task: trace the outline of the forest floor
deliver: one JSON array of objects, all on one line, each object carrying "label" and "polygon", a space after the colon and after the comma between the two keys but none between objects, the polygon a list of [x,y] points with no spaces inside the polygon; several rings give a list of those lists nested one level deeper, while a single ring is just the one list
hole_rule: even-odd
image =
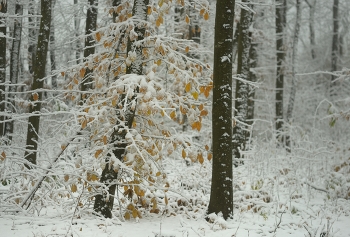
[{"label": "forest floor", "polygon": [[254,159],[247,158],[245,165],[234,169],[234,217],[226,221],[219,216],[211,214],[209,223],[205,219],[210,190],[210,163],[188,165],[182,160],[174,160],[164,165],[173,184],[173,191],[168,191],[170,211],[165,204],[159,214],[146,213],[140,218],[125,221],[115,212],[115,217],[111,219],[101,219],[87,212],[81,216],[77,215],[77,211],[72,208],[71,212],[61,209],[59,205],[45,206],[33,213],[20,212],[16,213],[2,210],[0,214],[0,236],[33,236],[37,237],[66,236],[101,237],[105,236],[122,237],[190,237],[198,236],[229,237],[287,236],[300,237],[318,237],[325,233],[330,237],[350,237],[350,229],[349,166],[350,160],[325,160],[320,157],[318,161],[310,160],[302,162],[296,158],[278,156],[264,158],[264,152],[259,152]]}]

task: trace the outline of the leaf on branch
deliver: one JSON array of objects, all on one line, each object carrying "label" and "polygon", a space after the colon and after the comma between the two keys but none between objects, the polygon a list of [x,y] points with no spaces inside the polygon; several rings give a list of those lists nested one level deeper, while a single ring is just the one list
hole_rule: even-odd
[{"label": "leaf on branch", "polygon": [[205,9],[203,7],[200,11],[200,15],[202,16],[205,12]]},{"label": "leaf on branch", "polygon": [[209,14],[207,10],[204,15],[204,19],[207,20],[209,19]]},{"label": "leaf on branch", "polygon": [[170,115],[171,119],[175,119],[176,118],[176,114],[175,110],[171,112]]},{"label": "leaf on branch", "polygon": [[0,160],[3,161],[6,159],[6,155],[4,151],[3,151],[0,156]]},{"label": "leaf on branch", "polygon": [[204,160],[202,153],[199,153],[197,156],[197,158],[200,164],[203,164]]},{"label": "leaf on branch", "polygon": [[97,43],[98,42],[101,40],[101,33],[99,32],[98,31],[95,35]]},{"label": "leaf on branch", "polygon": [[69,175],[66,174],[64,177],[64,181],[67,182],[69,179]]},{"label": "leaf on branch", "polygon": [[98,157],[103,151],[104,150],[100,149],[96,151],[94,156],[96,157],[94,158],[98,158]]},{"label": "leaf on branch", "polygon": [[209,150],[209,146],[207,145],[205,145],[205,150],[208,151]]},{"label": "leaf on branch", "polygon": [[191,83],[189,83],[191,82],[187,83],[185,87],[185,91],[188,93],[191,89]]},{"label": "leaf on branch", "polygon": [[65,76],[65,72],[61,72],[61,76],[64,77]]},{"label": "leaf on branch", "polygon": [[76,184],[72,184],[71,186],[71,190],[73,193],[77,191],[77,187]]},{"label": "leaf on branch", "polygon": [[152,10],[151,6],[148,6],[147,13],[147,15],[151,15],[152,11]]},{"label": "leaf on branch", "polygon": [[185,20],[188,25],[190,23],[190,19],[188,15],[187,14]]},{"label": "leaf on branch", "polygon": [[82,79],[85,75],[85,70],[86,72],[85,68],[81,68],[80,70],[80,74],[79,74]]},{"label": "leaf on branch", "polygon": [[184,149],[182,151],[182,158],[186,159],[184,158],[186,158],[186,153]]},{"label": "leaf on branch", "polygon": [[31,94],[33,95],[33,100],[36,101],[40,98],[39,97],[38,93],[34,92],[36,93]]},{"label": "leaf on branch", "polygon": [[190,48],[189,47],[188,45],[185,49],[185,52],[188,53]]},{"label": "leaf on branch", "polygon": [[197,121],[192,124],[192,128],[193,130],[196,129],[199,131],[201,130],[201,126],[202,126],[200,121]]},{"label": "leaf on branch", "polygon": [[208,115],[208,111],[206,110],[202,110],[200,114],[200,116],[207,116]]},{"label": "leaf on branch", "polygon": [[207,157],[209,161],[211,160],[213,155],[211,154],[213,153],[208,153],[208,156]]},{"label": "leaf on branch", "polygon": [[107,143],[107,136],[103,136],[103,139],[102,139],[105,146]]},{"label": "leaf on branch", "polygon": [[197,91],[196,91],[192,93],[193,98],[196,100],[197,100],[199,95]]}]

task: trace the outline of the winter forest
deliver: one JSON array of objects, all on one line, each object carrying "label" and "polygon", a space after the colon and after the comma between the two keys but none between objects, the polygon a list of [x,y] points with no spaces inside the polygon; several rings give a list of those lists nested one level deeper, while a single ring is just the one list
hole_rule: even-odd
[{"label": "winter forest", "polygon": [[59,236],[178,237],[182,236],[245,237],[269,236],[350,237],[350,207],[350,0],[44,0],[0,0],[0,222],[1,236]]}]

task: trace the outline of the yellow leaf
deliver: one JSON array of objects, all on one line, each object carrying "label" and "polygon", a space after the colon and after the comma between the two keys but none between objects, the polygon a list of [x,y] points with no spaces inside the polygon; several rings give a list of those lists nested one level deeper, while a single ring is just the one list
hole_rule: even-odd
[{"label": "yellow leaf", "polygon": [[163,117],[165,115],[164,110],[161,110],[161,116]]},{"label": "yellow leaf", "polygon": [[196,100],[197,100],[199,95],[197,91],[196,91],[192,93],[193,98]]},{"label": "yellow leaf", "polygon": [[163,7],[162,6],[164,2],[164,0],[159,0],[158,3],[159,7]]},{"label": "yellow leaf", "polygon": [[175,110],[170,113],[170,117],[173,119],[176,118],[176,114]]},{"label": "yellow leaf", "polygon": [[3,161],[6,159],[6,155],[4,151],[3,151],[0,156],[0,160]]},{"label": "yellow leaf", "polygon": [[148,6],[147,13],[149,16],[152,12],[152,10],[151,6]]},{"label": "yellow leaf", "polygon": [[159,67],[161,64],[161,59],[158,59],[156,63]]},{"label": "yellow leaf", "polygon": [[197,156],[197,158],[200,164],[203,164],[204,160],[202,153],[199,153]]},{"label": "yellow leaf", "polygon": [[188,45],[185,49],[185,52],[188,53],[189,51],[189,47]]},{"label": "yellow leaf", "polygon": [[80,71],[80,76],[82,79],[85,75],[85,70],[86,72],[85,68],[81,68]]},{"label": "yellow leaf", "polygon": [[84,119],[81,125],[82,129],[84,129],[87,125],[87,121],[88,120]]},{"label": "yellow leaf", "polygon": [[33,93],[33,101],[37,101],[39,98],[39,97],[38,93],[34,92],[36,93]]},{"label": "yellow leaf", "polygon": [[199,107],[199,110],[202,111],[204,107],[204,105],[202,103]]},{"label": "yellow leaf", "polygon": [[77,78],[74,78],[73,82],[76,84],[80,83],[79,82]]},{"label": "yellow leaf", "polygon": [[190,18],[188,16],[187,14],[185,20],[188,25],[190,22]]},{"label": "yellow leaf", "polygon": [[164,200],[166,205],[168,205],[168,199],[166,195],[165,196]]},{"label": "yellow leaf", "polygon": [[127,211],[124,215],[125,220],[130,220],[130,213],[128,212]]},{"label": "yellow leaf", "polygon": [[69,179],[69,175],[65,175],[64,178],[64,179],[66,183]]},{"label": "yellow leaf", "polygon": [[209,150],[209,146],[207,145],[205,145],[205,150],[208,151]]},{"label": "yellow leaf", "polygon": [[77,186],[74,184],[71,185],[71,190],[73,193],[77,191]]},{"label": "yellow leaf", "polygon": [[185,91],[188,92],[191,90],[191,83],[187,83],[185,87]]},{"label": "yellow leaf", "polygon": [[96,151],[95,154],[95,158],[99,158],[98,157],[103,151],[104,150],[100,149]]},{"label": "yellow leaf", "polygon": [[158,171],[156,174],[157,177],[161,175],[161,172]]},{"label": "yellow leaf", "polygon": [[134,128],[137,126],[136,121],[137,120],[133,120],[132,125],[133,129]]},{"label": "yellow leaf", "polygon": [[204,15],[204,19],[207,20],[209,19],[209,14],[207,10]]},{"label": "yellow leaf", "polygon": [[186,158],[186,153],[184,149],[182,151],[182,158]]},{"label": "yellow leaf", "polygon": [[61,72],[61,76],[64,77],[65,76],[65,72]]},{"label": "yellow leaf", "polygon": [[138,212],[135,208],[132,212],[132,216],[135,218],[138,217]]},{"label": "yellow leaf", "polygon": [[205,13],[205,9],[203,7],[200,11],[200,15],[203,15]]},{"label": "yellow leaf", "polygon": [[105,146],[107,143],[107,137],[105,136],[103,136],[103,139],[102,139]]},{"label": "yellow leaf", "polygon": [[210,87],[206,87],[205,91],[204,92],[205,97],[208,98],[210,93]]},{"label": "yellow leaf", "polygon": [[97,43],[98,42],[101,40],[101,36],[100,32],[97,32],[95,35]]},{"label": "yellow leaf", "polygon": [[209,161],[212,159],[212,153],[208,153],[208,156],[207,157]]},{"label": "yellow leaf", "polygon": [[202,110],[200,114],[200,116],[204,116],[208,115],[208,111],[206,110]]}]

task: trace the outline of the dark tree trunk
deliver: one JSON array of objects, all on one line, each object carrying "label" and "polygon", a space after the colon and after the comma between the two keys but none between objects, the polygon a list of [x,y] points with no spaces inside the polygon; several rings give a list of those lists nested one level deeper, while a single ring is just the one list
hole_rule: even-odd
[{"label": "dark tree trunk", "polygon": [[[14,21],[14,33],[12,47],[10,54],[10,84],[17,84],[18,82],[19,69],[20,59],[20,49],[21,41],[22,25],[23,5],[17,1],[15,8],[15,14],[19,16]],[[15,105],[16,107],[15,98],[15,94],[17,87],[12,85],[9,87],[8,102],[8,111],[15,112]],[[6,122],[6,133],[10,141],[12,140],[12,134],[14,130],[14,121]]]},{"label": "dark tree trunk", "polygon": [[[81,47],[80,40],[78,40],[79,35],[80,21],[79,17],[77,13],[77,11],[74,15],[74,23],[75,33],[76,41],[75,52],[76,64],[79,64],[80,62]],[[74,5],[77,6],[78,6],[78,0],[74,0]]]},{"label": "dark tree trunk", "polygon": [[[42,79],[45,77],[45,69],[46,65],[51,23],[51,0],[41,0],[41,17],[39,34],[37,48],[35,64],[33,69],[34,71],[34,76],[32,85],[31,90],[34,91],[30,97],[31,105],[29,109],[30,116],[28,121],[27,138],[26,144],[25,159],[31,163],[36,165],[37,155],[38,139],[40,120],[40,112],[42,100],[42,91],[40,91],[44,83]],[[26,165],[28,169],[31,166]]]},{"label": "dark tree trunk", "polygon": [[[298,45],[299,33],[300,29],[301,13],[302,9],[301,8],[301,1],[303,0],[296,0],[296,6],[297,10],[296,15],[296,21],[293,39],[292,63],[292,86],[287,111],[287,115],[286,115],[288,124],[291,124],[293,115],[294,104],[296,95],[296,78],[295,80],[296,74],[296,62]],[[290,135],[286,135],[286,147],[287,151],[291,152],[291,148]]]},{"label": "dark tree trunk", "polygon": [[276,118],[276,129],[281,143],[285,139],[281,135],[282,130],[284,121],[283,110],[284,79],[285,69],[284,67],[286,52],[284,40],[284,33],[286,26],[286,16],[287,0],[276,0],[276,57],[277,61],[276,80],[276,93],[275,100],[276,106],[275,104]]},{"label": "dark tree trunk", "polygon": [[[339,0],[334,0],[333,5],[333,31],[332,48],[331,67],[331,71],[333,72],[337,71],[337,64],[339,53],[339,4]],[[336,87],[337,83],[335,82],[336,76],[332,74],[331,79],[330,93],[331,97],[336,95]]]},{"label": "dark tree trunk", "polygon": [[[258,43],[256,42],[251,41],[251,44],[249,54],[250,68],[249,77],[249,81],[254,82],[258,81],[257,80],[256,72],[255,72],[250,69],[255,69],[257,66],[258,60],[258,56],[257,51]],[[255,105],[254,101],[255,97],[255,89],[251,86],[250,85],[248,92],[248,101],[247,120],[247,124],[251,125],[253,124],[254,114]],[[247,135],[250,136],[250,134]]]},{"label": "dark tree trunk", "polygon": [[34,0],[30,0],[28,5],[28,13],[29,15],[28,19],[29,23],[28,48],[28,57],[29,73],[32,74],[34,69],[33,68],[35,64],[35,55],[37,39],[36,30],[36,20],[34,16],[35,14],[35,2]]},{"label": "dark tree trunk", "polygon": [[[235,161],[234,162],[235,166],[238,166],[239,164],[243,164],[243,161],[238,161],[239,158],[242,158],[241,151],[246,149],[245,148],[247,140],[246,125],[247,122],[248,102],[249,85],[243,81],[247,81],[249,76],[250,68],[249,60],[250,40],[249,28],[251,23],[252,17],[252,13],[242,8],[241,13],[239,33],[238,44],[238,54],[237,75],[241,80],[236,79],[235,108],[234,114],[236,122],[233,131],[233,153]],[[244,0],[242,2],[248,3],[250,1]]]},{"label": "dark tree trunk", "polygon": [[[3,114],[5,113],[6,107],[5,84],[6,78],[6,45],[7,41],[6,39],[6,29],[7,25],[6,21],[6,17],[4,16],[5,17],[0,17],[0,33],[2,33],[5,37],[0,37],[0,113]],[[4,126],[5,116],[1,114],[0,119],[0,136],[4,136],[5,134],[5,124]],[[7,5],[8,4],[3,1],[1,1],[0,6],[0,13],[5,14],[7,13]]]},{"label": "dark tree trunk", "polygon": [[[51,71],[51,81],[52,87],[53,89],[57,89],[57,75],[54,75],[53,73],[56,69],[56,64],[55,45],[55,27],[54,20],[51,21],[50,41],[50,53]],[[57,0],[52,0],[52,17],[54,14],[54,8],[56,1]]]},{"label": "dark tree trunk", "polygon": [[315,16],[316,4],[316,0],[306,0],[306,2],[308,5],[310,9],[309,10],[309,29],[310,35],[311,53],[312,59],[314,59],[316,58],[315,45],[316,47],[315,33],[315,29],[314,24],[315,26]]},{"label": "dark tree trunk", "polygon": [[235,0],[217,0],[216,7],[215,29],[214,50],[214,67],[213,90],[212,125],[212,140],[213,158],[212,179],[210,199],[208,209],[208,213],[221,213],[226,220],[233,214],[233,199],[232,176],[232,87],[232,74],[233,30],[234,10]]},{"label": "dark tree trunk", "polygon": [[[108,192],[104,192],[95,196],[94,210],[106,218],[112,218],[112,210],[114,202],[114,197],[116,189],[116,184],[112,184],[118,179],[118,175],[110,161],[110,156],[107,156],[106,161],[106,165],[102,173],[100,180],[108,189]],[[116,158],[122,161],[126,146],[125,138],[127,130],[132,127],[132,123],[134,119],[136,109],[131,109],[131,101],[136,100],[136,96],[128,100],[128,108],[124,108],[125,112],[117,108],[117,113],[118,121],[122,121],[120,122],[110,138],[110,142],[114,147],[113,152]],[[126,74],[133,74],[142,75],[142,47],[137,45],[129,40],[127,47],[127,52],[136,52],[136,60],[129,65],[126,70]],[[147,5],[149,4],[149,0],[134,0],[134,6],[132,12],[134,18],[134,22],[147,20]],[[135,23],[135,32],[138,36],[137,41],[143,40],[145,33],[145,26],[140,24]],[[123,94],[121,100],[127,99],[125,94]]]},{"label": "dark tree trunk", "polygon": [[[91,55],[95,53],[95,49],[94,45],[95,43],[94,38],[92,34],[92,32],[96,31],[97,20],[97,16],[98,10],[97,8],[98,0],[88,0],[89,6],[88,11],[87,9],[86,23],[86,27],[85,32],[86,36],[85,41],[84,56],[84,60],[85,60]],[[87,91],[91,89],[92,89],[92,74],[93,70],[88,68],[87,68],[85,72],[85,75],[83,81],[81,85],[81,90],[83,91]],[[84,100],[86,95],[82,93],[82,101]]]}]

